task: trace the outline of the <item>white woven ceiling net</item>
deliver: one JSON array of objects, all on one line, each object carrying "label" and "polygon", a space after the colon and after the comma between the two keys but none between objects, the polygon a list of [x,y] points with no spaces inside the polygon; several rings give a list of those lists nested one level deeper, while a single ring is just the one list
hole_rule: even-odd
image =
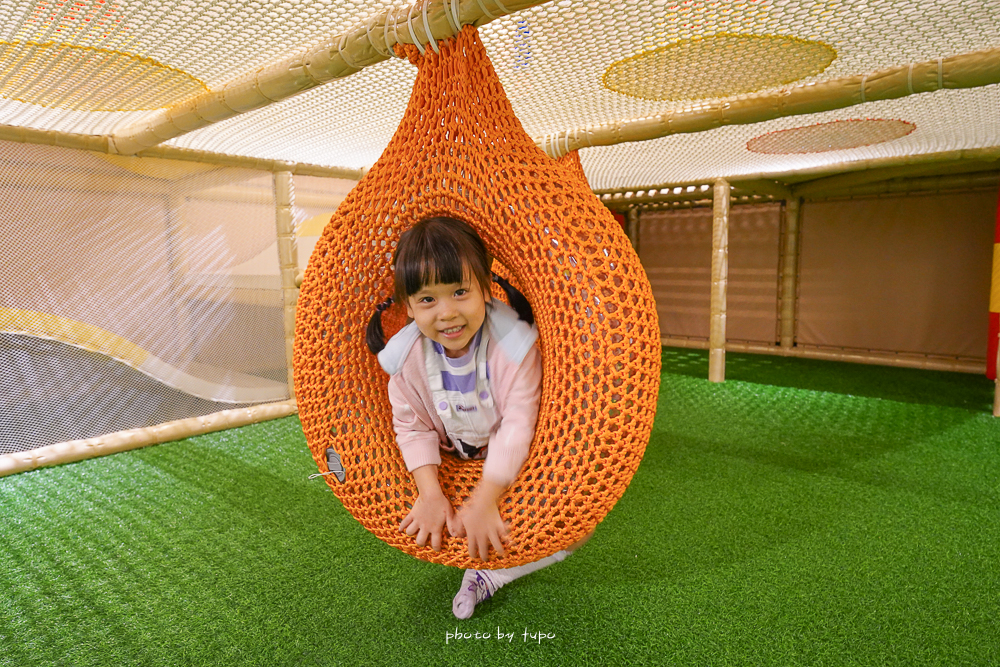
[{"label": "white woven ceiling net", "polygon": [[[701,103],[823,81],[1000,46],[1000,8],[994,0],[826,0],[637,0],[633,2],[556,0],[490,22],[481,29],[483,40],[525,130],[536,136],[695,108]],[[110,133],[199,92],[215,88],[315,43],[355,27],[394,5],[386,0],[249,2],[205,0],[32,0],[5,0],[0,6],[0,124],[91,134]],[[862,105],[814,116],[791,118],[686,137],[584,150],[584,166],[595,187],[633,187],[836,163],[878,154],[902,155],[954,148],[994,146],[1000,142],[993,117],[983,111],[997,104],[992,88],[918,94],[896,102]],[[401,118],[415,73],[412,66],[394,59],[284,101],[177,137],[169,145],[227,154],[356,168],[375,162]],[[906,137],[872,146],[793,158],[748,151],[747,141],[770,132],[834,120],[895,119],[916,125]]]}]

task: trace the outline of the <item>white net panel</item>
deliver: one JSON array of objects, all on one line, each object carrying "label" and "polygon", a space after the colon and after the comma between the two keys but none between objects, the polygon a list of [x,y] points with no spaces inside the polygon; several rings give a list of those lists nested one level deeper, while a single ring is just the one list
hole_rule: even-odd
[{"label": "white net panel", "polygon": [[271,174],[188,162],[113,157],[67,149],[0,142],[0,337],[0,453],[11,452],[288,397],[281,294],[275,240],[275,208]]}]

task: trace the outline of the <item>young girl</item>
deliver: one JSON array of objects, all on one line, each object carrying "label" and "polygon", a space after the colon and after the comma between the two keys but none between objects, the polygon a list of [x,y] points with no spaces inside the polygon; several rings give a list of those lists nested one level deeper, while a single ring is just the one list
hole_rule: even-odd
[{"label": "young girl", "polygon": [[[518,312],[490,297],[491,259],[481,239],[468,224],[450,217],[423,219],[401,236],[395,254],[394,301],[404,303],[411,322],[385,344],[379,315],[394,299],[380,305],[368,326],[367,344],[391,378],[388,387],[398,445],[418,488],[418,497],[399,529],[415,536],[418,545],[440,549],[444,528],[454,537],[467,537],[469,557],[488,560],[490,547],[500,556],[509,531],[499,514],[498,500],[517,476],[527,456],[538,414],[542,364],[530,307],[522,295],[498,278]],[[502,570],[466,570],[452,608],[457,618],[470,618],[476,604],[490,598],[498,588],[523,575],[564,559],[569,549],[536,562]],[[441,490],[437,472],[442,450],[463,459],[484,459],[482,477],[468,502],[456,512]]]}]

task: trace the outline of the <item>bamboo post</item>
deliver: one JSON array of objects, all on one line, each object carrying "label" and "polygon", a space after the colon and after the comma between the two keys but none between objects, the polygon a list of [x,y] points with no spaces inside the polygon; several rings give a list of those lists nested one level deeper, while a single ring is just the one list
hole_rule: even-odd
[{"label": "bamboo post", "polygon": [[281,280],[288,390],[290,398],[294,398],[293,357],[293,347],[295,324],[295,315],[298,293],[296,281],[298,273],[298,252],[293,221],[294,190],[291,171],[279,171],[274,174],[274,186],[276,213],[277,245]]},{"label": "bamboo post", "polygon": [[730,193],[729,183],[724,179],[717,179],[713,189],[713,251],[711,269],[711,312],[709,362],[709,381],[714,382],[722,382],[725,378],[726,312],[727,306],[728,250],[728,236]]},{"label": "bamboo post", "polygon": [[627,234],[634,250],[638,253],[639,249],[639,224],[640,212],[638,206],[630,206],[627,211]]},{"label": "bamboo post", "polygon": [[782,285],[780,311],[781,315],[781,322],[780,345],[784,348],[792,348],[795,343],[795,328],[797,316],[797,286],[799,239],[799,229],[801,206],[801,197],[791,197],[786,200],[785,211],[785,221],[786,225],[784,243],[782,247]]}]

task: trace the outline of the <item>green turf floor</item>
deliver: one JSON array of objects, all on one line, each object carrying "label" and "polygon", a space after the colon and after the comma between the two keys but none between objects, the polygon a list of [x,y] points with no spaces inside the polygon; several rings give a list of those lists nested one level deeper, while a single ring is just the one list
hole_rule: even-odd
[{"label": "green turf floor", "polygon": [[[992,384],[983,377],[731,354],[726,384],[709,384],[705,352],[666,350],[658,413],[650,446],[631,487],[588,545],[569,560],[510,585],[466,622],[456,622],[449,607],[460,577],[458,570],[416,561],[386,546],[358,526],[321,481],[306,479],[314,470],[296,417],[0,479],[0,665],[418,665],[1000,665],[1000,421],[991,418]],[[456,627],[472,638],[449,639]]]}]

